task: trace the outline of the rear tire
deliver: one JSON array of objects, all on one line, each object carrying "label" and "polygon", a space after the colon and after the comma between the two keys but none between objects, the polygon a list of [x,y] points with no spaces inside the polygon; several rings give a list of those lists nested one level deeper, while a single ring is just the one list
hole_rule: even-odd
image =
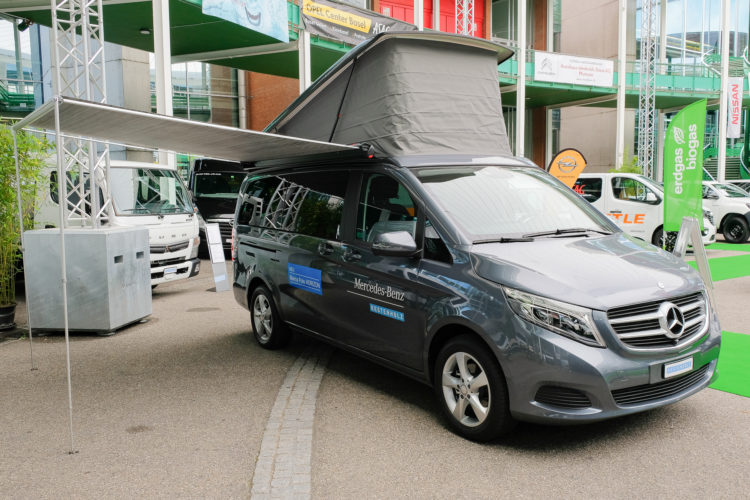
[{"label": "rear tire", "polygon": [[436,359],[434,371],[434,392],[441,410],[449,424],[456,433],[470,440],[481,442],[490,441],[513,429],[515,422],[510,413],[507,386],[498,362],[485,346],[473,336],[464,335],[451,339],[440,351]]},{"label": "rear tire", "polygon": [[654,232],[651,243],[656,246],[660,248],[663,248],[663,240],[664,236],[663,227],[661,226]]},{"label": "rear tire", "polygon": [[723,233],[725,240],[731,243],[744,243],[750,234],[747,221],[742,216],[734,215],[729,217],[724,224]]},{"label": "rear tire", "polygon": [[254,336],[259,345],[266,349],[272,350],[281,348],[288,344],[291,337],[291,333],[287,326],[281,321],[279,316],[270,291],[264,285],[259,285],[253,292],[251,296],[250,305],[251,318]]}]

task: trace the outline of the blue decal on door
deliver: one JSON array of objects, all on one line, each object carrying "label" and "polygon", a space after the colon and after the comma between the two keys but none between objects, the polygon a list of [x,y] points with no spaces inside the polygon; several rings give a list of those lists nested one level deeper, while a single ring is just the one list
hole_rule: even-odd
[{"label": "blue decal on door", "polygon": [[322,289],[321,270],[294,264],[288,264],[288,279],[291,286],[320,295],[322,295]]},{"label": "blue decal on door", "polygon": [[369,305],[371,312],[399,321],[404,322],[405,320],[405,316],[403,312],[398,311],[387,308],[371,303]]}]

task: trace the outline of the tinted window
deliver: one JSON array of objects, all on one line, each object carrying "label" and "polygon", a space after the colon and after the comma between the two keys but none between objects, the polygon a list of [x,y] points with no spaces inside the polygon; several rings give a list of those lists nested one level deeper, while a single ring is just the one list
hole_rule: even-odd
[{"label": "tinted window", "polygon": [[388,232],[406,230],[415,236],[416,222],[416,206],[405,187],[394,179],[384,174],[369,174],[364,177],[358,206],[356,239],[369,242],[373,241],[378,234]]},{"label": "tinted window", "polygon": [[574,191],[581,195],[585,199],[590,202],[593,202],[601,198],[603,182],[601,178],[578,178],[574,187]]},{"label": "tinted window", "polygon": [[278,177],[265,177],[251,180],[242,198],[242,202],[238,216],[238,225],[245,225],[262,226],[264,212],[281,181]]},{"label": "tinted window", "polygon": [[444,262],[451,263],[452,259],[451,255],[446,245],[429,220],[428,218],[425,222],[424,241],[424,258]]},{"label": "tinted window", "polygon": [[612,177],[612,184],[613,194],[616,199],[652,204],[659,204],[659,199],[652,189],[648,187],[643,183],[635,179],[623,177]]}]

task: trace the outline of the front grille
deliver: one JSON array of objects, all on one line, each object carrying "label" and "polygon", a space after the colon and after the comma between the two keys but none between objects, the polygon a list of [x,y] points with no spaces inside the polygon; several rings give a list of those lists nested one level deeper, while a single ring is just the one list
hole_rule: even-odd
[{"label": "front grille", "polygon": [[707,364],[688,374],[672,379],[661,382],[616,390],[612,391],[612,395],[616,403],[620,406],[634,405],[654,401],[675,395],[690,388],[703,380],[711,364]]},{"label": "front grille", "polygon": [[565,408],[574,409],[587,408],[591,406],[589,398],[582,392],[578,390],[564,387],[546,385],[541,387],[537,392],[535,398],[536,401],[543,404]]},{"label": "front grille", "polygon": [[[657,349],[670,348],[682,345],[692,340],[704,331],[707,323],[707,306],[705,297],[702,292],[695,293],[666,300],[653,301],[611,309],[607,314],[609,323],[621,342],[632,348],[645,349]],[[662,305],[670,303],[678,307],[683,317],[683,331],[676,337],[663,326],[667,319],[662,311]]]},{"label": "front grille", "polygon": [[154,254],[158,254],[169,253],[179,251],[188,248],[189,244],[189,240],[184,241],[168,245],[156,245],[150,246],[150,253]]},{"label": "front grille", "polygon": [[171,265],[176,264],[180,264],[185,262],[185,258],[181,258],[177,258],[160,260],[158,260],[151,262],[151,267],[159,267]]}]

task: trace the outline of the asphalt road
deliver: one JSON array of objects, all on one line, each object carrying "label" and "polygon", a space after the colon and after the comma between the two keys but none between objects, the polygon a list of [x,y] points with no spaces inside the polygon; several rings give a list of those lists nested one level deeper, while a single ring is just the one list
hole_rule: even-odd
[{"label": "asphalt road", "polygon": [[[75,454],[70,452],[64,342],[61,336],[40,337],[33,342],[36,370],[30,369],[28,340],[0,342],[0,498],[248,498],[270,413],[290,367],[315,341],[299,337],[285,350],[271,352],[260,349],[250,335],[249,313],[236,305],[231,293],[214,293],[208,262],[198,278],[154,289],[152,317],[109,337],[72,335],[71,344]],[[333,351],[320,385],[315,406],[310,477],[312,498],[539,498],[543,497],[644,498],[734,498],[747,497],[750,448],[750,399],[709,389],[675,405],[650,412],[592,425],[561,427],[521,424],[507,439],[486,445],[471,443],[452,434],[440,418],[430,388],[341,351]],[[750,291],[750,277],[716,283],[723,329],[750,333],[744,315]]]}]

